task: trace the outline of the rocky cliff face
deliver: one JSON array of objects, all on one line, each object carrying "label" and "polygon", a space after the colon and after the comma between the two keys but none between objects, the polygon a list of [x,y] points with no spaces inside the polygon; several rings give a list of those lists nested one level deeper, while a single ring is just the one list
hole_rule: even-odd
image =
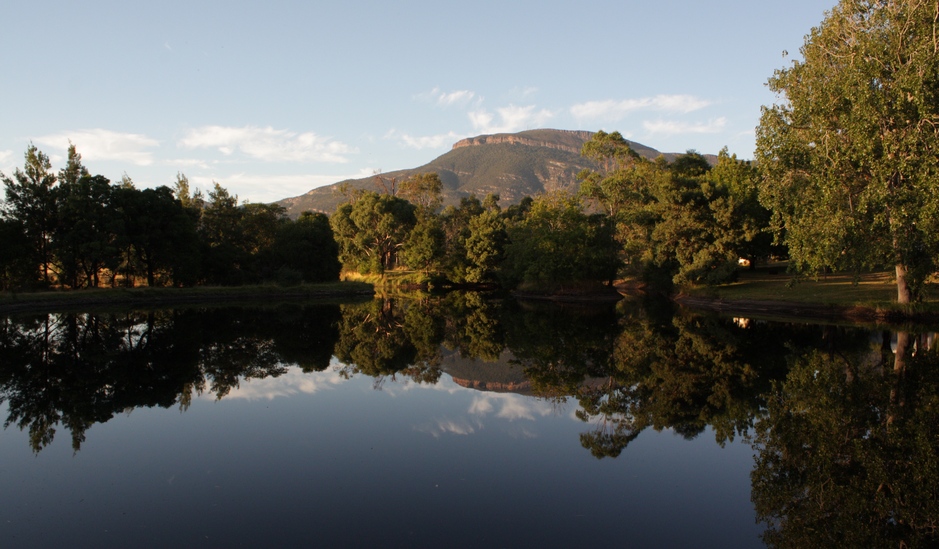
[{"label": "rocky cliff face", "polygon": [[525,132],[514,134],[501,134],[485,135],[464,139],[457,142],[452,146],[452,150],[467,147],[491,144],[515,144],[553,149],[579,154],[583,143],[591,139],[592,132],[584,131],[554,130],[553,140],[542,140],[535,137],[526,135]]}]

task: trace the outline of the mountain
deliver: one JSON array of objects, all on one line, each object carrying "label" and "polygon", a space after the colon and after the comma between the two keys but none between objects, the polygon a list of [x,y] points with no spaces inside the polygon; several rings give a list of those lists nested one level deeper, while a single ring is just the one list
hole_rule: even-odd
[{"label": "mountain", "polygon": [[531,383],[525,375],[522,366],[518,364],[511,352],[504,349],[498,359],[492,362],[480,359],[463,357],[459,351],[448,352],[444,353],[441,366],[442,370],[451,376],[454,382],[463,387],[482,391],[497,392],[512,392],[522,394],[531,394]]},{"label": "mountain", "polygon": [[[522,198],[560,189],[576,189],[578,184],[576,176],[582,169],[597,169],[596,163],[579,156],[582,145],[591,138],[594,132],[545,129],[538,129],[509,134],[485,135],[464,139],[455,143],[450,151],[420,167],[379,174],[385,180],[400,183],[412,175],[425,172],[436,172],[444,184],[443,197],[445,205],[458,203],[461,198],[474,194],[481,199],[490,193],[499,194],[501,206],[518,203]],[[332,185],[316,188],[302,195],[278,201],[292,218],[307,210],[331,213],[345,200],[336,187],[345,184],[357,189],[378,190],[378,185],[375,176],[341,181]],[[663,153],[641,144],[629,141],[630,146],[641,155],[651,160],[663,154],[671,162],[679,153]],[[707,155],[712,162],[717,158]]]}]

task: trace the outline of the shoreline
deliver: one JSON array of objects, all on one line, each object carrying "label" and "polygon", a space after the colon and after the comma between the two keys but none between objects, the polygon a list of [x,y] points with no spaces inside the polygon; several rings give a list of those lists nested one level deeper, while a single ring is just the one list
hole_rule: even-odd
[{"label": "shoreline", "polygon": [[779,319],[796,320],[841,320],[853,322],[890,324],[917,323],[939,323],[939,312],[923,311],[908,312],[894,309],[883,309],[875,307],[856,305],[851,306],[776,300],[736,299],[713,298],[678,294],[669,298],[678,305],[694,309],[709,310],[726,314],[754,315]]},{"label": "shoreline", "polygon": [[281,301],[302,299],[309,300],[372,297],[376,293],[370,284],[341,282],[318,285],[309,285],[296,287],[252,286],[175,288],[164,287],[114,288],[17,293],[0,295],[0,314],[38,313],[112,306],[124,307],[145,306],[166,306],[216,303],[221,304],[267,300]]}]

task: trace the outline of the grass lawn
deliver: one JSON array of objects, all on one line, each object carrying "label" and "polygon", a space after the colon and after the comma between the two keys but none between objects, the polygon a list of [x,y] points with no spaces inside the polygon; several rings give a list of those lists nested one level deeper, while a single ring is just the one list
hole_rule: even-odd
[{"label": "grass lawn", "polygon": [[754,316],[796,318],[838,318],[856,321],[872,321],[893,323],[914,322],[939,322],[939,288],[934,284],[927,286],[926,299],[919,303],[900,306],[896,301],[896,285],[892,271],[867,273],[857,277],[852,274],[839,273],[796,279],[786,271],[786,264],[775,264],[751,270],[742,270],[738,282],[715,287],[699,286],[682,288],[676,300],[686,305]]},{"label": "grass lawn", "polygon": [[832,306],[845,309],[866,309],[889,315],[893,314],[934,317],[939,316],[939,289],[935,283],[927,285],[926,298],[921,303],[905,306],[898,305],[895,279],[892,271],[867,273],[857,277],[852,274],[839,273],[796,279],[786,271],[786,264],[781,263],[758,267],[754,270],[741,270],[738,282],[714,287],[699,286],[682,288],[681,294],[694,298],[718,299],[730,303],[785,302],[796,306],[813,307]]},{"label": "grass lawn", "polygon": [[896,283],[892,272],[881,272],[869,273],[856,277],[852,274],[837,273],[825,275],[815,278],[802,278],[794,281],[793,276],[785,272],[785,265],[761,266],[754,270],[742,270],[738,282],[711,288],[701,287],[692,289],[688,293],[696,295],[716,297],[728,300],[764,300],[836,305],[843,306],[889,306],[896,303]]}]

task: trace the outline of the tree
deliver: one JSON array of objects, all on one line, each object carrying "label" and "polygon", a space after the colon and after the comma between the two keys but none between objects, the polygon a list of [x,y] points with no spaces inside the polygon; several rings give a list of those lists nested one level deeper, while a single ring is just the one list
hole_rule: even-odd
[{"label": "tree", "polygon": [[771,212],[759,203],[759,172],[751,162],[738,160],[735,154],[730,156],[725,146],[719,153],[717,164],[709,171],[707,179],[715,185],[725,188],[735,203],[735,216],[743,232],[743,240],[738,246],[740,257],[747,259],[751,269],[755,267],[758,261],[764,261],[774,254],[785,256],[785,247],[774,248],[770,224]]},{"label": "tree", "polygon": [[54,232],[53,246],[60,269],[60,279],[74,288],[84,284],[90,287],[98,287],[100,271],[108,268],[113,274],[119,263],[119,252],[115,242],[119,221],[112,204],[112,188],[108,179],[100,175],[83,175],[74,181],[68,170],[74,167],[70,157],[69,167],[61,172],[60,183],[56,190],[58,222]]},{"label": "tree", "polygon": [[[692,150],[666,166],[665,175],[654,189],[655,201],[650,207],[655,213],[655,223],[651,233],[651,247],[654,263],[660,270],[671,274],[675,283],[696,283],[719,284],[734,280],[737,273],[739,260],[751,248],[750,243],[760,232],[760,220],[748,214],[746,198],[746,180],[740,181],[738,172],[747,168],[723,152],[719,162],[720,169],[713,173],[707,159]],[[735,190],[741,188],[738,195]]]},{"label": "tree", "polygon": [[347,266],[355,268],[362,272],[382,272],[393,269],[397,265],[399,251],[404,245],[416,221],[414,204],[390,194],[381,194],[366,191],[360,194],[353,203],[340,204],[330,221],[340,248],[340,260]]},{"label": "tree", "polygon": [[245,212],[238,207],[238,197],[232,195],[218,183],[214,183],[214,189],[208,192],[208,202],[203,210],[199,230],[202,246],[203,274],[207,282],[222,284],[240,284],[245,282],[245,273],[244,268],[248,258],[242,246],[246,236],[242,230],[242,220]]},{"label": "tree", "polygon": [[451,281],[459,283],[467,282],[467,269],[469,268],[466,243],[470,236],[470,221],[483,213],[485,209],[480,201],[474,194],[467,197],[461,197],[459,207],[449,206],[441,213],[441,225],[443,232],[445,257],[443,261],[443,270],[447,278]]},{"label": "tree", "polygon": [[29,285],[35,281],[35,266],[30,263],[30,244],[21,223],[15,220],[0,218],[0,240],[3,244],[0,248],[0,290],[7,290]]},{"label": "tree", "polygon": [[493,282],[504,258],[504,250],[507,239],[505,223],[498,208],[494,207],[483,212],[471,218],[469,222],[469,235],[464,242],[466,258],[465,278],[469,283]]},{"label": "tree", "polygon": [[896,2],[861,0],[842,0],[807,37],[801,51],[804,59],[774,73],[768,86],[781,97],[778,104],[764,108],[757,134],[757,160],[762,172],[761,201],[773,211],[775,229],[784,231],[793,264],[800,270],[816,272],[826,268],[859,270],[888,266],[896,271],[898,303],[908,303],[919,298],[925,278],[935,270],[939,249],[939,195],[934,187],[939,171],[939,55],[936,38],[939,33],[935,1],[915,0]]},{"label": "tree", "polygon": [[198,259],[197,236],[194,217],[185,209],[169,187],[162,186],[155,189],[142,189],[121,187],[114,190],[113,204],[122,219],[119,242],[127,254],[127,275],[143,274],[146,278],[149,286],[156,286],[158,274],[164,273],[176,284],[194,284],[198,275]]},{"label": "tree", "polygon": [[581,155],[595,161],[600,165],[599,171],[583,170],[577,175],[581,181],[580,196],[597,203],[605,210],[626,262],[636,270],[648,262],[652,228],[657,218],[651,206],[655,203],[654,189],[663,175],[660,166],[641,157],[618,132],[608,133],[599,130],[582,148]]},{"label": "tree", "polygon": [[593,283],[611,280],[617,271],[618,263],[618,248],[603,215],[587,215],[579,198],[561,193],[543,195],[535,199],[527,216],[507,229],[508,243],[505,248],[505,260],[502,275],[504,281],[511,286],[521,284],[532,289],[553,291]]},{"label": "tree", "polygon": [[273,247],[273,254],[278,264],[284,267],[298,271],[306,282],[325,282],[338,280],[341,267],[338,260],[338,247],[327,217],[324,213],[302,212],[298,220],[285,222],[279,227]]},{"label": "tree", "polygon": [[256,283],[263,279],[270,279],[274,275],[272,252],[279,231],[282,225],[287,222],[284,208],[275,204],[244,203],[240,208],[241,212],[239,227],[242,238],[238,245],[246,259],[243,268],[246,272],[248,282]]},{"label": "tree", "polygon": [[118,264],[119,253],[115,245],[116,216],[112,213],[110,181],[102,175],[92,176],[81,161],[81,156],[71,142],[68,148],[66,166],[59,171],[58,184],[54,193],[56,204],[57,221],[53,230],[52,248],[59,268],[59,280],[74,288],[84,284],[93,287],[98,285],[100,271],[104,268],[114,271]]},{"label": "tree", "polygon": [[0,178],[5,186],[6,210],[5,215],[20,224],[30,244],[31,259],[38,269],[37,275],[47,286],[50,282],[50,274],[53,256],[51,246],[52,233],[57,221],[54,189],[56,182],[56,176],[51,170],[51,163],[46,155],[30,144],[25,155],[25,163],[23,171],[18,168],[14,171],[13,178],[0,173]]},{"label": "tree", "polygon": [[438,209],[441,203],[441,193],[444,186],[437,173],[431,172],[427,172],[414,175],[403,182],[400,187],[400,195],[416,205],[419,209],[432,212]]},{"label": "tree", "polygon": [[443,258],[444,235],[439,217],[432,212],[419,206],[415,225],[408,236],[400,255],[402,262],[415,270],[429,271],[438,269]]}]

